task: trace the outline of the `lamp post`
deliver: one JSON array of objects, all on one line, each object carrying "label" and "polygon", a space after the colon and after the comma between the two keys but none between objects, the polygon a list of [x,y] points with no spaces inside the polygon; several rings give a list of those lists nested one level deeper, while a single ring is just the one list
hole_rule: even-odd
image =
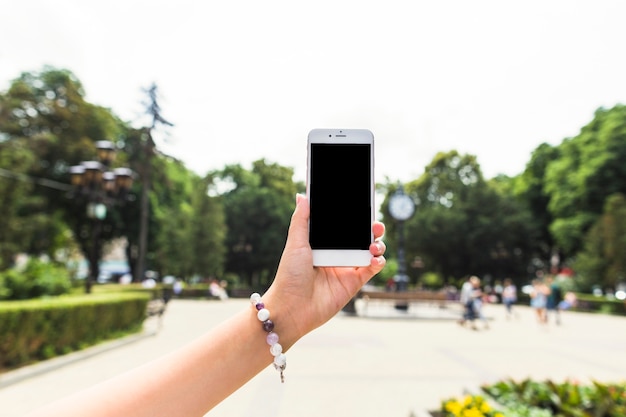
[{"label": "lamp post", "polygon": [[396,283],[396,291],[403,291],[407,290],[408,280],[404,248],[404,222],[412,216],[415,210],[415,204],[410,196],[404,193],[403,187],[400,183],[394,194],[390,197],[389,204],[389,214],[397,221],[398,243],[398,272],[394,279]]},{"label": "lamp post", "polygon": [[107,217],[107,209],[117,204],[122,204],[127,200],[129,191],[133,180],[133,171],[125,167],[111,169],[110,167],[115,157],[115,147],[111,141],[97,141],[96,144],[98,161],[84,161],[79,164],[70,168],[71,183],[74,189],[73,194],[77,201],[85,204],[87,218],[89,219],[91,231],[90,235],[91,243],[87,254],[89,266],[89,272],[85,282],[85,292],[90,294],[92,285],[96,281],[99,270],[98,264],[101,250],[101,243],[102,221]]}]

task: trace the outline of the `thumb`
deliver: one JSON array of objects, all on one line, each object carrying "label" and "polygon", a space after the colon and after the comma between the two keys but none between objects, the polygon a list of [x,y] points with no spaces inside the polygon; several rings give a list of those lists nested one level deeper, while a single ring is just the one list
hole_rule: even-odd
[{"label": "thumb", "polygon": [[301,247],[309,245],[309,226],[308,222],[309,218],[309,212],[310,208],[308,199],[302,194],[296,194],[296,207],[292,215],[288,233],[288,236],[286,244],[287,247]]}]

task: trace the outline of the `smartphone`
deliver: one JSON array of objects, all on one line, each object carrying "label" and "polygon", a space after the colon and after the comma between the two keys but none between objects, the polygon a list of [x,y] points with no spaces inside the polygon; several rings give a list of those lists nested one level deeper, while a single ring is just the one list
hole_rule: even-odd
[{"label": "smartphone", "polygon": [[314,129],[308,134],[307,149],[307,195],[310,204],[309,241],[312,250],[314,266],[356,267],[370,265],[372,255],[368,249],[373,240],[372,225],[374,218],[374,135],[367,129]]}]

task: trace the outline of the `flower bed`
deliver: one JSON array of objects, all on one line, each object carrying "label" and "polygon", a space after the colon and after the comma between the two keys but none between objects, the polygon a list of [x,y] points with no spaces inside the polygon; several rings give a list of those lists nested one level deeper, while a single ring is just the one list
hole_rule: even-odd
[{"label": "flower bed", "polygon": [[584,385],[571,381],[556,383],[552,381],[533,381],[528,379],[523,381],[505,380],[481,387],[482,393],[478,395],[470,395],[460,398],[452,398],[442,401],[441,409],[431,414],[436,417],[574,417],[621,417],[626,416],[626,382],[618,383],[602,383],[594,381],[590,384]]}]

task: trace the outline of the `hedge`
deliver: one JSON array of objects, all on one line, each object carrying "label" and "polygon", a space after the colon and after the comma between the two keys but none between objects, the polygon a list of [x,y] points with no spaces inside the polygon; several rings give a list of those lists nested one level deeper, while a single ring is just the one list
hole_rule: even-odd
[{"label": "hedge", "polygon": [[79,296],[65,296],[56,298],[22,301],[10,301],[0,302],[0,368],[13,368],[73,351],[126,333],[139,331],[146,316],[147,304],[152,295],[148,292],[126,292],[124,293],[108,293]]}]

